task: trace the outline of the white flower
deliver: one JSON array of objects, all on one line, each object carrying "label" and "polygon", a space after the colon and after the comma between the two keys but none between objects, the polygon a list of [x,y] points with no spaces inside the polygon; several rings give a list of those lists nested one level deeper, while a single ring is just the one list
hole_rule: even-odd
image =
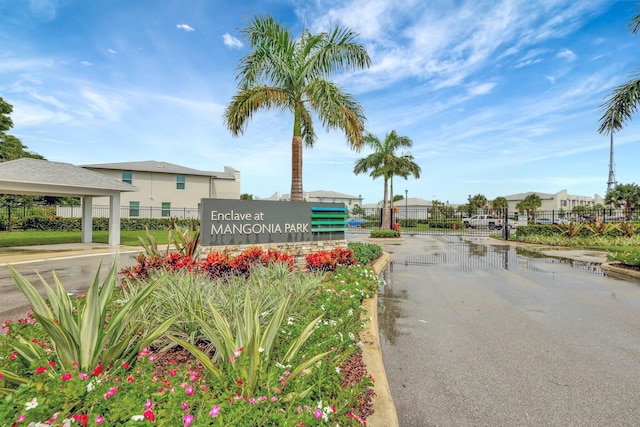
[{"label": "white flower", "polygon": [[131,417],[131,421],[144,421],[144,416],[142,415],[135,415]]},{"label": "white flower", "polygon": [[353,315],[353,310],[351,307],[348,311],[348,315],[351,316]]},{"label": "white flower", "polygon": [[341,370],[340,371],[340,367],[336,367],[335,369],[337,374],[340,374]]},{"label": "white flower", "polygon": [[288,319],[288,325],[293,325],[294,319],[293,315],[292,317],[291,315]]},{"label": "white flower", "polygon": [[25,404],[25,410],[28,410],[36,408],[38,405],[38,403],[37,398],[33,398],[33,399]]},{"label": "white flower", "polygon": [[261,347],[257,350],[261,353],[265,351],[264,348]]}]

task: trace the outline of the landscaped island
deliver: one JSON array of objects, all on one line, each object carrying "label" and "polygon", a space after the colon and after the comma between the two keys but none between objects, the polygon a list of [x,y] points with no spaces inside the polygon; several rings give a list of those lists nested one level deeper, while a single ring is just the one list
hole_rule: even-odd
[{"label": "landscaped island", "polygon": [[222,253],[210,253],[202,260],[183,250],[166,254],[140,255],[136,266],[117,272],[115,265],[101,283],[97,273],[85,296],[69,296],[59,282],[47,289],[47,300],[41,298],[33,286],[12,269],[14,279],[33,304],[33,312],[17,322],[5,322],[2,326],[6,335],[0,341],[0,426],[139,425],[194,426],[233,425],[360,425],[371,412],[372,382],[362,362],[358,335],[364,326],[362,301],[375,293],[380,281],[367,264],[381,252],[377,245],[355,244],[353,248],[362,261],[359,265],[352,250],[337,249],[308,255],[304,266],[296,267],[291,257],[281,252],[252,248],[235,257]]}]

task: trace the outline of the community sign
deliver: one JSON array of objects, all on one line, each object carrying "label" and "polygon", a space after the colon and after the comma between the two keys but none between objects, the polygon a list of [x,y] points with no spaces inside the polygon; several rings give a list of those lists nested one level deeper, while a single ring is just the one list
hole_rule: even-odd
[{"label": "community sign", "polygon": [[202,199],[201,240],[203,246],[296,242],[344,239],[348,215],[348,209],[341,203],[323,203],[279,201],[214,199]]}]

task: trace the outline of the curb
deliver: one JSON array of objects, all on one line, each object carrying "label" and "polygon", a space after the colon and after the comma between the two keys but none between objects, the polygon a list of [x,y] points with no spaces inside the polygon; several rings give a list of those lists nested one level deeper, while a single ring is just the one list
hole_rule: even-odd
[{"label": "curb", "polygon": [[[374,412],[371,416],[367,417],[366,425],[370,427],[397,427],[399,424],[395,407],[391,394],[384,366],[379,339],[378,321],[377,312],[377,292],[373,297],[364,301],[364,305],[368,322],[367,323],[361,337],[363,355],[363,359],[368,371],[373,378],[374,382],[373,388],[375,395],[372,400],[374,408]],[[389,253],[383,252],[382,256],[374,262],[373,268],[378,275],[388,263],[390,259]]]},{"label": "curb", "polygon": [[602,270],[624,276],[631,277],[636,279],[640,279],[640,271],[631,270],[615,266],[615,263],[605,262],[600,265],[601,270]]}]

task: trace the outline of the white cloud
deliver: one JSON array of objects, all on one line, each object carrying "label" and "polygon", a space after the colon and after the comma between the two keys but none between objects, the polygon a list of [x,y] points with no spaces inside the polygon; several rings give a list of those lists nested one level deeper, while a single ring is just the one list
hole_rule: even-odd
[{"label": "white cloud", "polygon": [[573,61],[578,57],[575,53],[568,49],[563,50],[557,54],[557,57],[560,58],[565,59],[569,61]]},{"label": "white cloud", "polygon": [[240,49],[244,46],[242,42],[238,39],[234,37],[227,33],[226,33],[221,37],[223,37],[223,41],[226,46],[232,48]]},{"label": "white cloud", "polygon": [[112,49],[108,49],[108,53],[116,55],[115,54],[117,53],[116,50]]},{"label": "white cloud", "polygon": [[85,61],[87,60],[79,62],[81,63],[81,65],[87,66],[91,66],[94,64],[89,61]]},{"label": "white cloud", "polygon": [[495,86],[495,83],[483,83],[485,84],[480,84],[472,86],[468,88],[468,93],[471,95],[485,95],[491,92]]},{"label": "white cloud", "polygon": [[177,24],[176,27],[177,29],[182,30],[187,32],[191,32],[195,31],[195,29],[187,24]]}]

